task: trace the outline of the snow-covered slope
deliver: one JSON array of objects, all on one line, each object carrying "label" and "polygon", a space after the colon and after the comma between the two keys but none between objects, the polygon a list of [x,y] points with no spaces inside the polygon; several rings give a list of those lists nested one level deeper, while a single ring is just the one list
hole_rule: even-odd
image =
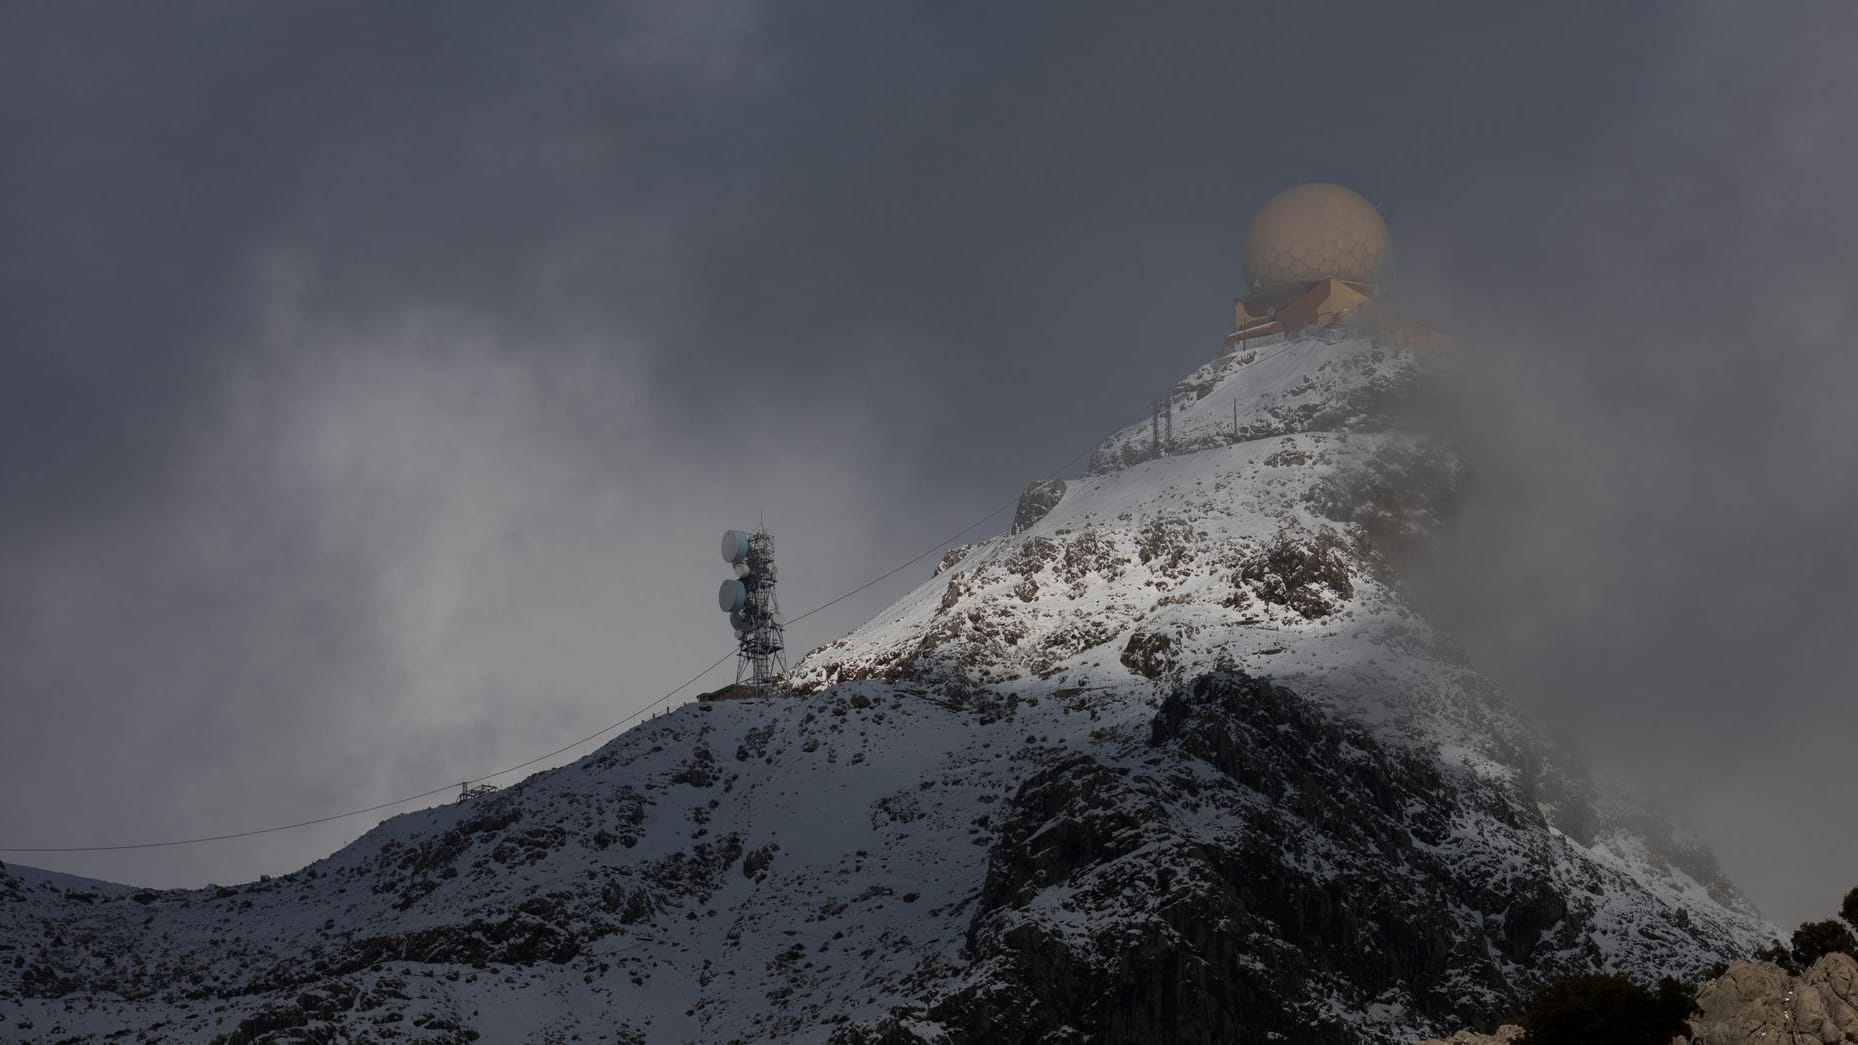
[{"label": "snow-covered slope", "polygon": [[13,867],[0,875],[0,1040],[832,1042],[1397,1041],[1498,1015],[1549,972],[1598,967],[1683,974],[1747,952],[1773,934],[1692,841],[1572,774],[1451,646],[1400,600],[1396,572],[1448,508],[1461,471],[1450,449],[1401,429],[1423,383],[1423,361],[1364,341],[1309,338],[1219,358],[1174,390],[1174,447],[1156,457],[1147,420],[1111,438],[1047,510],[1022,512],[1023,530],[951,553],[932,579],[858,630],[795,665],[795,698],[691,705],[632,729],[590,757],[488,797],[394,818],[328,860],[275,880],[209,891],[141,891]]}]

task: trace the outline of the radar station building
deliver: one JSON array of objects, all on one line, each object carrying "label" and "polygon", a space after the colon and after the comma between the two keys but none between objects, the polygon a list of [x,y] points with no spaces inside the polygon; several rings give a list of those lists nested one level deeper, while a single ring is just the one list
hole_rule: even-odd
[{"label": "radar station building", "polygon": [[1295,185],[1273,196],[1255,215],[1241,247],[1245,294],[1234,302],[1234,331],[1225,338],[1227,349],[1237,349],[1247,341],[1271,335],[1297,336],[1307,328],[1343,325],[1372,329],[1377,335],[1403,342],[1430,339],[1425,332],[1394,320],[1384,299],[1393,282],[1393,254],[1388,226],[1374,206],[1356,192],[1334,183],[1314,182]]}]

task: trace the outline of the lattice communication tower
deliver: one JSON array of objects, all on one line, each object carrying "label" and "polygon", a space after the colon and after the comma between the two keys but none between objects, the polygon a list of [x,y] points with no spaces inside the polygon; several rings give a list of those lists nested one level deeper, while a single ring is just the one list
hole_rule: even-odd
[{"label": "lattice communication tower", "polygon": [[724,559],[735,567],[736,577],[723,582],[718,595],[719,608],[728,614],[738,642],[737,685],[747,685],[757,697],[777,696],[787,667],[784,658],[784,618],[777,603],[773,537],[769,533],[728,530],[722,538],[721,552]]}]

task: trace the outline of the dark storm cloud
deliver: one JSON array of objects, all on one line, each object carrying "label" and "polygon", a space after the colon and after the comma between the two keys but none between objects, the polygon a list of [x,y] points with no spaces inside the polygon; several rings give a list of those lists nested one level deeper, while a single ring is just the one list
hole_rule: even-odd
[{"label": "dark storm cloud", "polygon": [[[1566,301],[1607,294],[1612,272],[1655,268],[1665,308],[1706,326],[1690,281],[1708,244],[1688,244],[1665,172],[1741,164],[1739,134],[1710,137],[1715,120],[1758,129],[1793,95],[1780,61],[1799,25],[1724,37],[1724,21],[1683,6],[1574,10],[1506,5],[848,5],[655,2],[606,6],[44,6],[12,8],[0,36],[0,622],[3,626],[0,826],[29,845],[213,831],[361,804],[544,751],[653,698],[720,651],[709,534],[765,508],[783,544],[790,607],[821,602],[937,539],[1122,423],[1217,347],[1236,280],[1236,247],[1251,209],[1283,184],[1319,177],[1356,185],[1388,214],[1417,296],[1480,302],[1478,314],[1506,337],[1567,315]],[[148,882],[223,880],[286,868],[337,845],[357,823],[253,845],[62,862],[74,870]],[[1592,428],[1643,426],[1685,482],[1709,467],[1628,389],[1656,383],[1623,352],[1586,355],[1618,381],[1576,383]],[[1571,559],[1631,576],[1600,595],[1677,598],[1693,546],[1676,542],[1665,560]],[[1559,648],[1490,641],[1492,658],[1527,676],[1589,636],[1568,598],[1536,611]],[[822,642],[919,578],[911,573],[808,624],[802,641]],[[1729,180],[1693,190],[1743,204],[1742,250],[1764,252],[1747,186]],[[1772,81],[1747,99],[1699,51],[1727,40],[1721,60]],[[1591,480],[1616,505],[1632,505],[1633,474]],[[1649,676],[1600,667],[1583,684],[1593,692]],[[1802,390],[1779,371],[1760,393],[1781,404]],[[1750,706],[1726,699],[1703,723],[1735,721]],[[1637,323],[1629,308],[1607,307],[1605,326]],[[1491,509],[1488,546],[1515,516]],[[1669,647],[1687,632],[1645,625]]]}]

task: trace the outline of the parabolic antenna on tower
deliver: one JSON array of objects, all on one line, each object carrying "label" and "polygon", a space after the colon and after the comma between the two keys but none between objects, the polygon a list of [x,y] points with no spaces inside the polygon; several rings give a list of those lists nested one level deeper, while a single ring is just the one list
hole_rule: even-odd
[{"label": "parabolic antenna on tower", "polygon": [[1242,246],[1242,265],[1247,290],[1312,283],[1332,276],[1349,282],[1379,286],[1391,280],[1392,252],[1388,227],[1373,205],[1354,191],[1334,183],[1312,182],[1294,186],[1273,196],[1254,217]]},{"label": "parabolic antenna on tower", "polygon": [[722,557],[726,563],[741,564],[745,561],[749,548],[749,535],[743,531],[731,529],[725,532],[722,538],[720,548]]}]

